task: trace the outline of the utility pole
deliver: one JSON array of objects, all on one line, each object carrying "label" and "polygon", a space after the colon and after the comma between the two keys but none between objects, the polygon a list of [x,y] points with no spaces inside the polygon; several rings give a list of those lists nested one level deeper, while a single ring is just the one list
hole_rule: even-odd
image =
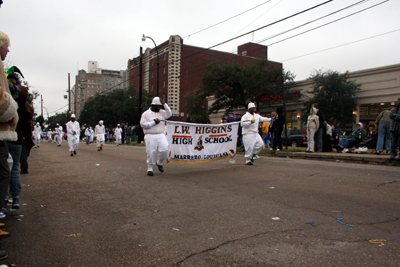
[{"label": "utility pole", "polygon": [[143,88],[142,79],[142,68],[143,60],[142,62],[143,53],[143,49],[144,48],[140,47],[140,51],[139,68],[139,101],[138,114],[139,118],[138,133],[138,143],[141,143],[143,139],[142,134],[142,129],[140,125],[140,120],[142,112],[142,86]]},{"label": "utility pole", "polygon": [[41,115],[44,120],[43,113],[43,97],[41,94]]},{"label": "utility pole", "polygon": [[70,96],[71,96],[70,91],[70,73],[68,73],[68,109],[67,116],[67,120],[69,120],[69,115],[71,110],[71,106],[69,105],[71,105]]}]

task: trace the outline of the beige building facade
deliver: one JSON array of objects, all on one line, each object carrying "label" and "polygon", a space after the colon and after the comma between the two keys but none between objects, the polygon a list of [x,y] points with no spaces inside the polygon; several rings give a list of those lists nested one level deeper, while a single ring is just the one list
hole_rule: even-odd
[{"label": "beige building facade", "polygon": [[[400,97],[400,64],[391,65],[351,72],[349,72],[350,79],[361,85],[361,90],[356,94],[357,108],[352,114],[348,114],[354,116],[356,122],[361,121],[365,126],[374,131],[374,125],[375,119],[379,114],[383,110],[394,106],[395,101]],[[308,96],[306,92],[312,88],[311,80],[303,80],[296,82],[294,87],[290,90],[300,92],[301,97],[299,102],[289,102],[286,106],[286,120],[288,129],[304,129],[305,123],[300,120],[304,108],[302,103]],[[260,109],[261,115],[269,117],[271,112],[275,110],[281,103]],[[212,123],[219,124],[225,112],[220,112],[210,116]],[[244,114],[246,110],[234,110],[235,114]],[[209,104],[212,104],[213,97],[209,97]],[[324,107],[320,107],[322,111]]]}]

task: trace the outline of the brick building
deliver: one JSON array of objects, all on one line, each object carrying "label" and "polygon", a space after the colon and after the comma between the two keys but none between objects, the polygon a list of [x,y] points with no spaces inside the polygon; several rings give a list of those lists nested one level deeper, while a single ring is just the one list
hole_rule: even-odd
[{"label": "brick building", "polygon": [[[224,52],[183,44],[183,40],[179,35],[170,36],[169,40],[152,49],[148,48],[145,50],[143,60],[143,89],[152,94],[156,95],[157,87],[157,48],[158,50],[160,64],[159,71],[159,96],[163,98],[171,108],[173,115],[173,120],[185,120],[187,117],[185,96],[199,89],[202,77],[206,70],[207,65],[216,60],[227,62],[235,61],[241,64],[248,64],[260,58],[268,59],[268,47],[253,43],[247,43],[239,46],[236,54]],[[139,87],[139,57],[128,61],[128,66],[129,86]],[[277,62],[270,62],[273,66],[282,67],[282,64]]]}]

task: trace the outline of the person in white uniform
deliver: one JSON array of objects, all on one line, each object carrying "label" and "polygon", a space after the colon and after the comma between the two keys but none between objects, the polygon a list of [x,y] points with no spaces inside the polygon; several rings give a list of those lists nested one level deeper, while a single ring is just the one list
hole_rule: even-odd
[{"label": "person in white uniform", "polygon": [[114,133],[116,140],[116,146],[120,145],[121,143],[122,135],[121,137],[122,131],[122,127],[121,129],[120,124],[118,124],[114,131]]},{"label": "person in white uniform", "polygon": [[33,134],[33,140],[35,145],[34,148],[38,148],[40,143],[42,132],[41,126],[40,125],[38,121],[37,123],[34,127]]},{"label": "person in white uniform", "polygon": [[62,141],[64,132],[63,131],[63,127],[61,126],[57,123],[56,125],[55,132],[54,140],[58,143],[58,146],[61,146]]},{"label": "person in white uniform", "polygon": [[97,145],[98,151],[100,151],[104,148],[103,147],[105,140],[105,128],[103,120],[100,120],[98,125],[96,125],[95,130],[95,134],[97,141]]},{"label": "person in white uniform", "polygon": [[94,135],[94,131],[92,127],[91,125],[89,130],[91,134],[90,138],[89,143],[93,143]]},{"label": "person in white uniform", "polygon": [[[147,165],[148,163],[147,173],[150,177],[154,175],[153,170],[153,165],[156,164],[160,172],[164,172],[163,162],[167,157],[169,151],[168,148],[168,142],[165,133],[165,123],[160,121],[170,118],[172,114],[170,107],[164,102],[164,100],[158,97],[154,97],[152,101],[151,106],[148,110],[143,113],[141,117],[140,124],[143,129],[145,136],[144,138],[146,146],[147,158]],[[158,159],[156,162],[157,152],[158,154]],[[164,109],[160,109],[163,105]]]},{"label": "person in white uniform", "polygon": [[79,146],[80,134],[80,127],[79,122],[76,121],[75,114],[72,114],[70,118],[71,120],[66,124],[68,140],[70,155],[73,156],[77,154],[76,151],[77,150]]},{"label": "person in white uniform", "polygon": [[90,143],[90,141],[93,135],[93,129],[92,131],[91,127],[87,127],[85,131],[86,143],[87,147]]},{"label": "person in white uniform", "polygon": [[49,142],[53,141],[52,140],[53,134],[53,132],[50,128],[47,133],[48,141]]},{"label": "person in white uniform", "polygon": [[248,110],[242,118],[241,122],[242,128],[243,141],[245,149],[245,153],[246,165],[253,165],[253,155],[258,155],[262,148],[264,148],[264,143],[259,133],[258,126],[260,122],[271,122],[270,118],[263,117],[256,113],[256,107],[254,103],[248,103]]}]

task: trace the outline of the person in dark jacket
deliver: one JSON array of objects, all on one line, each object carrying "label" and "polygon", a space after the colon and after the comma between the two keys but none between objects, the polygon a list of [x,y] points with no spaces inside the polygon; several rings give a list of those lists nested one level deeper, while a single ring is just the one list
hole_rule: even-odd
[{"label": "person in dark jacket", "polygon": [[[396,102],[396,107],[391,109],[389,116],[391,120],[390,131],[392,135],[391,146],[391,154],[390,158],[393,159],[397,156],[397,147],[400,147],[400,98],[398,98]],[[400,160],[400,155],[399,158]]]},{"label": "person in dark jacket", "polygon": [[274,135],[273,150],[278,150],[278,151],[282,149],[282,136],[283,128],[285,123],[285,119],[283,111],[283,106],[279,106],[278,108],[277,106],[277,115],[275,120],[273,124],[275,125],[273,127],[274,131]]},{"label": "person in dark jacket", "polygon": [[315,134],[315,139],[314,137],[315,143],[315,152],[322,152],[323,150],[323,131],[325,127],[326,121],[323,112],[318,108],[318,104],[316,103],[315,103],[311,106],[317,109],[317,114],[316,114],[319,118],[319,127]]}]

